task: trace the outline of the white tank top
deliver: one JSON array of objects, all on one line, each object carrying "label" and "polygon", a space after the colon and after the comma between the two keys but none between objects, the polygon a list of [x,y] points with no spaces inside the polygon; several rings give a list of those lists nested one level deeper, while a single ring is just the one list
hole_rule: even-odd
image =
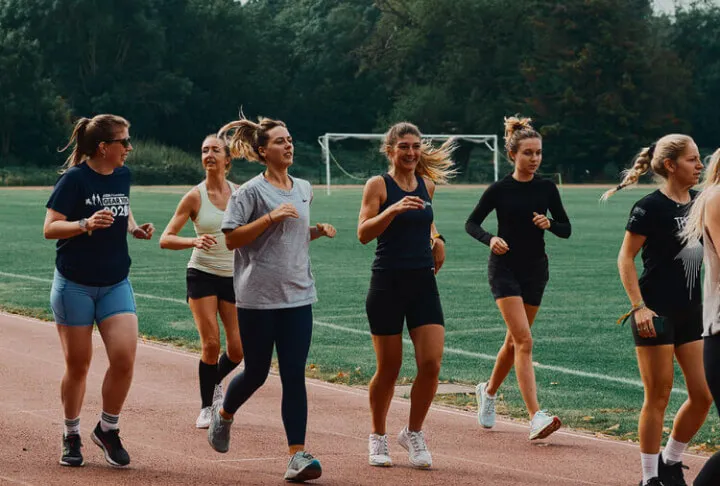
[{"label": "white tank top", "polygon": [[[201,197],[201,204],[196,218],[193,223],[197,236],[204,234],[210,234],[215,236],[217,243],[208,250],[194,248],[188,266],[204,272],[223,277],[233,277],[233,252],[226,248],[224,235],[220,228],[225,213],[214,205],[209,198],[205,180],[197,186]],[[237,187],[228,180],[227,182],[232,192]]]},{"label": "white tank top", "polygon": [[703,295],[704,293],[703,306],[703,323],[704,329],[703,336],[709,336],[720,333],[720,259],[716,251],[707,229],[704,230],[704,259],[705,269]]}]

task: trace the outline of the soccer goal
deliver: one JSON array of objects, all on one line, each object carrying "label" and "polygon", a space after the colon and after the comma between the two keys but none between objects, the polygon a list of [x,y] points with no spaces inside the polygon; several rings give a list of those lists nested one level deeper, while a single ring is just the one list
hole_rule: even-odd
[{"label": "soccer goal", "polygon": [[[318,138],[325,167],[325,178],[327,195],[331,194],[331,185],[337,180],[355,184],[365,182],[370,175],[379,174],[388,164],[379,153],[379,144],[386,134],[358,133],[326,133]],[[465,169],[466,181],[471,182],[469,178],[471,169],[474,173],[486,171],[492,162],[492,172],[487,175],[495,181],[499,179],[499,161],[498,139],[497,135],[461,134],[423,134],[423,140],[429,140],[437,145],[449,139],[457,141],[460,147],[456,152],[464,159],[458,166]],[[480,154],[473,155],[473,147],[477,145],[482,146],[486,151]],[[332,176],[332,167],[336,167],[339,172],[336,177]],[[376,143],[369,146],[368,141]]]}]

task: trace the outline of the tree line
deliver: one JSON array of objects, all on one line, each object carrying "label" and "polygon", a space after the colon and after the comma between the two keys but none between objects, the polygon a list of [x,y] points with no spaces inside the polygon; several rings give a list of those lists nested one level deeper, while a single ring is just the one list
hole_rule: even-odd
[{"label": "tree line", "polygon": [[[264,115],[286,121],[295,139],[309,147],[325,132],[380,132],[398,120],[410,120],[427,133],[501,133],[503,116],[519,113],[533,117],[545,140],[544,171],[561,172],[565,181],[613,180],[636,152],[666,132],[690,133],[704,152],[717,147],[720,117],[720,7],[710,0],[698,1],[670,16],[654,12],[651,0],[303,0],[26,0],[0,0],[0,166],[27,165],[55,167],[63,160],[56,149],[65,143],[71,123],[78,117],[107,112],[119,114],[131,120],[133,136],[196,152],[203,137],[237,116],[240,108],[249,116]],[[320,164],[318,160],[297,160],[302,164]]]}]

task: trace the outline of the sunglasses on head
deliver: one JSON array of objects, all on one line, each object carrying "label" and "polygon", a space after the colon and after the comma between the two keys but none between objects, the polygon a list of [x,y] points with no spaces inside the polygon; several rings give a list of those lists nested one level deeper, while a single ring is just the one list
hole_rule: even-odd
[{"label": "sunglasses on head", "polygon": [[123,147],[127,149],[131,145],[130,138],[131,137],[126,137],[128,138],[118,139],[114,139],[104,142],[109,144],[117,142],[121,144],[122,144]]}]

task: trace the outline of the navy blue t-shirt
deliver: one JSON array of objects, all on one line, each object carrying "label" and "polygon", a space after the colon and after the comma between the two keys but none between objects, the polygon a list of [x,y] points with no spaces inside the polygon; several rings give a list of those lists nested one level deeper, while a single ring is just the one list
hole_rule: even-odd
[{"label": "navy blue t-shirt", "polygon": [[383,233],[377,237],[376,257],[372,267],[373,270],[403,270],[429,268],[434,267],[430,238],[431,226],[434,217],[431,200],[423,178],[416,174],[417,188],[411,192],[407,192],[401,189],[392,177],[387,173],[382,176],[386,185],[387,197],[385,202],[379,207],[379,213],[406,196],[417,196],[426,202],[423,210],[411,210],[397,215]]},{"label": "navy blue t-shirt", "polygon": [[49,199],[46,207],[65,215],[68,221],[75,221],[92,216],[97,210],[108,209],[113,213],[114,221],[110,228],[92,230],[92,235],[85,233],[66,239],[60,239],[57,243],[56,268],[68,280],[84,285],[99,286],[113,285],[128,277],[131,261],[128,250],[127,237],[128,219],[130,208],[129,198],[130,190],[130,170],[126,167],[117,168],[112,174],[102,175],[91,169],[85,162],[69,169],[59,178]]}]

